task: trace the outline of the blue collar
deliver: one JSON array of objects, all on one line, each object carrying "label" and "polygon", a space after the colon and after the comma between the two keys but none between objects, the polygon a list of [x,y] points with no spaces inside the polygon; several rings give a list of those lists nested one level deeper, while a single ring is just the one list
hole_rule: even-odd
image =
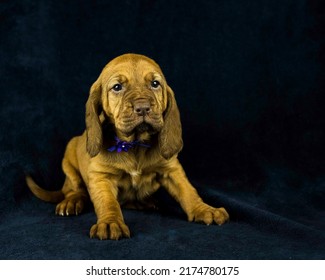
[{"label": "blue collar", "polygon": [[126,152],[128,152],[128,150],[136,146],[141,146],[146,148],[150,148],[151,146],[142,142],[138,140],[137,140],[130,142],[123,141],[121,140],[116,136],[115,138],[116,142],[116,145],[112,146],[106,150],[110,151],[108,152],[112,152],[116,151],[119,153],[123,151]]}]

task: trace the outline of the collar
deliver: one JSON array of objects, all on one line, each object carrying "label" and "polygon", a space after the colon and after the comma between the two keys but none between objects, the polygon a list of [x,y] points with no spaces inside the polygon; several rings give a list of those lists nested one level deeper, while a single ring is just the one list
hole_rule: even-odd
[{"label": "collar", "polygon": [[116,136],[115,135],[116,145],[112,146],[106,150],[110,151],[108,152],[112,152],[116,151],[119,153],[123,151],[126,152],[128,152],[128,150],[135,147],[135,146],[139,146],[147,148],[150,148],[151,146],[142,142],[138,140],[133,141],[129,142],[123,141],[121,140]]}]

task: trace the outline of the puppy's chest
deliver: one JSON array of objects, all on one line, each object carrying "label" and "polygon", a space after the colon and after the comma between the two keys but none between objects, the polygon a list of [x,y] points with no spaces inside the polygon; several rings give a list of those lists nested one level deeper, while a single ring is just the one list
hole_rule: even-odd
[{"label": "puppy's chest", "polygon": [[133,188],[138,188],[136,187],[140,185],[138,184],[141,184],[141,180],[145,177],[147,176],[144,175],[143,177],[142,170],[140,170],[134,169],[129,171],[130,182]]},{"label": "puppy's chest", "polygon": [[162,167],[162,163],[158,161],[149,153],[137,154],[123,154],[125,157],[119,166],[120,171],[122,171],[122,175],[118,183],[119,191],[119,198],[125,201],[134,200],[141,200],[149,196],[156,191],[157,191],[160,186],[160,171]]},{"label": "puppy's chest", "polygon": [[123,183],[127,185],[126,188],[140,189],[146,186],[149,187],[154,187],[155,183],[158,182],[158,177],[157,173],[151,170],[133,169],[131,169],[124,173],[123,177],[122,178],[124,182]]},{"label": "puppy's chest", "polygon": [[160,186],[159,179],[159,175],[151,170],[133,169],[129,169],[131,170],[125,171],[119,183],[119,188],[120,198],[123,198],[123,200],[140,200],[144,198],[149,196],[156,191],[157,191]]}]

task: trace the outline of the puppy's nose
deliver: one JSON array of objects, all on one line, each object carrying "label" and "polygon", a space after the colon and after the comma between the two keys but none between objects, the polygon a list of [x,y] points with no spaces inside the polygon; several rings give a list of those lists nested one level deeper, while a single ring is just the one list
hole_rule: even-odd
[{"label": "puppy's nose", "polygon": [[139,116],[144,116],[150,112],[151,111],[151,107],[149,101],[143,100],[135,102],[134,107],[134,113],[135,113]]}]

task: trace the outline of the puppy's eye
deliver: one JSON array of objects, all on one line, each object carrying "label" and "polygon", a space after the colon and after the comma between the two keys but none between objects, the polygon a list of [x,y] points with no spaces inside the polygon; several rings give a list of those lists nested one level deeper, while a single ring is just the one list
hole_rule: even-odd
[{"label": "puppy's eye", "polygon": [[160,82],[156,80],[155,80],[151,82],[151,87],[155,89],[156,89],[160,86]]},{"label": "puppy's eye", "polygon": [[118,92],[122,90],[122,84],[118,84],[120,83],[116,84],[112,87],[112,89],[113,91]]}]

